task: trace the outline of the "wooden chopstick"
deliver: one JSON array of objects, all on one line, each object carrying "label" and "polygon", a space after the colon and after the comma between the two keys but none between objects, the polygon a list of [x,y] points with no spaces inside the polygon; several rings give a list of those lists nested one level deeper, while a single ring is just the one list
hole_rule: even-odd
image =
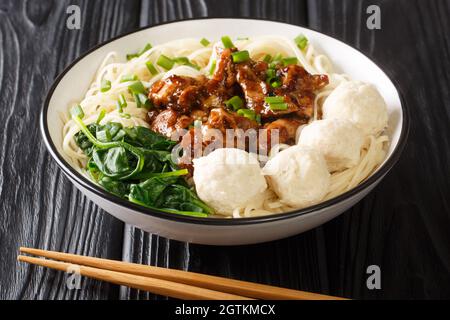
[{"label": "wooden chopstick", "polygon": [[[249,298],[240,296],[192,286],[159,279],[152,278],[119,272],[101,269],[81,265],[77,267],[81,275],[95,279],[109,282],[151,292],[157,294],[182,299],[209,300],[252,300]],[[19,255],[18,258],[19,261],[63,271],[67,271],[73,264],[45,259]]]},{"label": "wooden chopstick", "polygon": [[[225,294],[233,295],[235,299],[246,297],[261,299],[274,300],[346,300],[342,298],[289,289],[249,282],[196,273],[178,270],[162,268],[125,262],[57,252],[30,248],[21,247],[20,252],[57,260],[79,265],[88,273],[82,274],[90,277],[153,292],[154,293],[180,298],[180,295],[175,296],[166,292],[154,291],[159,288],[149,286],[147,289],[133,285],[139,285],[140,279],[150,279],[164,281],[174,284],[188,286],[191,288],[202,289]],[[139,281],[131,283],[117,282],[112,281],[114,277],[110,276],[106,279],[100,278],[99,269],[115,273],[126,274],[130,277],[133,275],[139,277]],[[23,259],[30,257],[23,256],[19,256],[20,261],[28,262],[43,265],[40,259],[35,260]],[[66,271],[69,264],[66,263],[59,268],[54,268],[59,270]],[[188,297],[184,297],[188,299],[193,299]],[[197,299],[203,299],[198,296]]]}]

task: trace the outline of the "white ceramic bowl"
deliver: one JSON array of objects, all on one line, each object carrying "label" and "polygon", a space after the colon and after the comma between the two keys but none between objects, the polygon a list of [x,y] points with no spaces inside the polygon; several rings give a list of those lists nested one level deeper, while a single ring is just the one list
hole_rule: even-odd
[{"label": "white ceramic bowl", "polygon": [[[41,113],[41,130],[48,150],[66,175],[85,195],[105,210],[120,220],[149,232],[178,240],[211,245],[233,245],[257,243],[288,237],[305,231],[320,225],[339,215],[359,201],[375,187],[397,161],[406,142],[409,128],[408,116],[400,94],[388,76],[373,62],[360,52],[345,44],[321,33],[289,24],[251,19],[197,19],[164,24],[142,29],[110,40],[94,48],[76,60],[57,78],[48,95]],[[355,79],[373,83],[382,94],[388,105],[389,117],[389,128],[387,132],[391,142],[386,160],[372,176],[357,187],[338,197],[309,208],[276,215],[256,218],[230,219],[198,218],[182,216],[152,210],[131,203],[106,192],[74,169],[62,151],[62,122],[58,113],[66,112],[69,104],[82,98],[87,90],[100,63],[108,52],[115,51],[123,56],[127,53],[138,51],[146,42],[161,43],[182,38],[192,37],[218,39],[223,35],[235,36],[282,35],[293,39],[300,33],[306,35],[319,51],[325,53],[331,58],[337,69],[348,74]]]}]

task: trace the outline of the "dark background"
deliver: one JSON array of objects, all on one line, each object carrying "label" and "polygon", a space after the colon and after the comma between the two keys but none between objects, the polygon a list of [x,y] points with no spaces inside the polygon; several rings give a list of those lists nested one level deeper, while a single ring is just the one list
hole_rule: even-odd
[{"label": "dark background", "polygon": [[[1,299],[154,299],[154,295],[84,278],[81,290],[68,290],[65,285],[66,274],[16,263],[18,246],[28,246],[188,270],[357,299],[430,298],[450,298],[450,80],[450,0],[380,0],[360,1],[340,0],[280,1],[260,0],[120,0],[114,1],[0,0],[0,295]],[[86,199],[64,176],[46,151],[39,132],[38,115],[45,96],[55,77],[74,59],[93,46],[112,37],[141,27],[179,19],[205,16],[214,17],[226,16],[266,18],[311,27],[342,40],[360,49],[376,61],[399,85],[399,90],[405,95],[412,119],[409,143],[397,165],[368,197],[336,219],[314,230],[288,239],[259,245],[235,247],[211,247],[170,241],[123,224]],[[368,290],[366,286],[366,268],[373,264],[381,266],[382,290]],[[366,28],[366,8],[372,4],[380,5],[382,29],[371,31]],[[81,6],[81,30],[66,29],[66,9],[71,3]]]}]

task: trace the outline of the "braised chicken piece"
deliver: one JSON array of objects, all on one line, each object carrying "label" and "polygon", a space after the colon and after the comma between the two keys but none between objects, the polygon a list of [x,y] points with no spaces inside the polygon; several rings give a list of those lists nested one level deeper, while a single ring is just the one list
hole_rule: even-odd
[{"label": "braised chicken piece", "polygon": [[[242,89],[245,97],[247,108],[253,110],[259,114],[264,111],[264,100],[270,92],[269,84],[266,83],[265,78],[265,71],[267,69],[267,64],[263,62],[258,64],[246,63],[247,64],[242,63],[237,65],[237,81]],[[260,69],[265,65],[265,70]],[[255,67],[255,65],[259,67],[257,70]]]},{"label": "braised chicken piece", "polygon": [[279,143],[293,145],[291,144],[295,144],[297,129],[302,125],[306,123],[298,119],[281,118],[270,123],[265,126],[268,132],[269,139],[267,144],[270,145],[270,135],[272,130],[278,130]]},{"label": "braised chicken piece", "polygon": [[242,116],[237,115],[227,111],[222,108],[211,109],[208,120],[206,124],[208,128],[216,129],[220,130],[224,134],[226,133],[226,129],[241,129],[245,131],[252,128],[254,129],[258,128],[258,123],[255,121]]},{"label": "braised chicken piece", "polygon": [[189,126],[193,121],[192,117],[185,115],[180,115],[175,111],[171,109],[166,109],[157,115],[154,119],[151,124],[151,129],[154,131],[170,138],[177,130],[185,129],[189,127]]},{"label": "braised chicken piece", "polygon": [[218,83],[222,86],[227,89],[232,88],[236,81],[236,76],[235,65],[232,60],[232,55],[231,57],[232,52],[237,50],[218,48],[218,57],[216,61],[216,66],[213,74],[211,80]]},{"label": "braised chicken piece", "polygon": [[151,88],[149,93],[149,97],[155,107],[160,108],[169,108],[182,113],[189,113],[192,108],[199,107],[202,105],[204,85],[207,80],[203,75],[197,78],[176,75],[172,75],[167,78],[156,82]]}]

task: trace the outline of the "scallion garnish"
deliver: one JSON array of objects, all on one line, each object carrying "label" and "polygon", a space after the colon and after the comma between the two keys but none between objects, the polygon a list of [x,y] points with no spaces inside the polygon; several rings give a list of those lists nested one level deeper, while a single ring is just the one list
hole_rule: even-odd
[{"label": "scallion garnish", "polygon": [[235,47],[229,36],[223,36],[221,39],[222,43],[224,47],[230,49],[228,48],[233,48]]},{"label": "scallion garnish", "polygon": [[305,49],[308,44],[308,40],[303,34],[299,34],[294,40],[295,43],[297,44],[298,48],[302,50]]},{"label": "scallion garnish", "polygon": [[272,56],[269,54],[267,54],[263,59],[264,62],[269,63],[272,61]]},{"label": "scallion garnish", "polygon": [[139,105],[142,106],[143,106],[148,109],[149,109],[153,106],[151,102],[145,94],[141,93],[140,93],[138,94],[137,95],[137,100],[139,101]]},{"label": "scallion garnish", "polygon": [[213,74],[216,68],[216,60],[213,60],[211,64],[211,66],[209,72],[210,75],[214,75]]},{"label": "scallion garnish", "polygon": [[143,49],[138,53],[138,56],[142,55],[144,53],[152,48],[152,45],[149,43],[147,43]]},{"label": "scallion garnish", "polygon": [[238,96],[235,96],[229,99],[230,100],[225,101],[225,105],[229,108],[231,108],[235,111],[239,110],[240,108],[241,110],[244,105],[244,103],[242,99]]},{"label": "scallion garnish", "polygon": [[127,61],[129,61],[133,59],[134,58],[138,57],[138,54],[127,54],[126,57]]},{"label": "scallion garnish", "polygon": [[248,109],[241,109],[237,111],[237,114],[240,116],[242,116],[254,121],[256,120],[256,115],[255,111]]},{"label": "scallion garnish", "polygon": [[146,90],[141,81],[136,81],[134,82],[128,86],[129,91],[133,94],[138,94],[140,93],[145,94]]},{"label": "scallion garnish", "polygon": [[197,70],[200,70],[200,67],[195,64],[191,63],[187,57],[177,57],[173,59],[174,62],[181,65],[185,65],[193,68]]},{"label": "scallion garnish", "polygon": [[266,97],[265,100],[266,103],[269,104],[270,109],[275,111],[276,110],[286,110],[288,107],[287,103],[285,103],[285,101],[284,97],[280,96],[274,96],[272,97]]},{"label": "scallion garnish", "polygon": [[168,57],[164,55],[160,55],[157,61],[157,65],[158,65],[165,69],[165,70],[169,70],[172,69],[175,63],[175,61],[174,61]]},{"label": "scallion garnish", "polygon": [[272,79],[272,78],[276,77],[276,70],[274,69],[268,69],[266,72],[267,77],[268,79]]},{"label": "scallion garnish", "polygon": [[84,117],[84,113],[82,107],[79,105],[76,106],[71,109],[71,113],[72,117],[78,117],[79,119],[83,119]]},{"label": "scallion garnish", "polygon": [[287,103],[272,103],[270,104],[269,105],[270,109],[274,111],[280,111],[287,110],[288,108],[288,107]]},{"label": "scallion garnish", "polygon": [[152,48],[152,45],[149,43],[148,42],[142,50],[137,53],[131,54],[127,54],[126,57],[128,61],[132,59],[140,56],[144,53]]},{"label": "scallion garnish", "polygon": [[281,103],[285,102],[284,97],[280,96],[272,96],[270,97],[265,97],[265,102],[269,104],[276,103]]},{"label": "scallion garnish", "polygon": [[257,114],[255,118],[255,121],[259,124],[261,124],[262,121],[261,116],[260,114]]},{"label": "scallion garnish", "polygon": [[155,75],[159,73],[155,66],[154,65],[151,61],[148,61],[146,64],[147,68],[152,75]]},{"label": "scallion garnish", "polygon": [[122,77],[120,81],[120,82],[124,83],[122,82],[136,81],[138,79],[136,75],[126,75],[122,76]]},{"label": "scallion garnish", "polygon": [[205,38],[202,38],[200,41],[201,44],[206,47],[210,44],[210,41]]},{"label": "scallion garnish", "polygon": [[276,78],[274,80],[273,78],[271,82],[270,80],[270,84],[272,88],[277,88],[281,86],[282,84],[280,80]]},{"label": "scallion garnish", "polygon": [[127,107],[127,102],[123,94],[120,94],[119,97],[118,104],[118,108],[120,112],[122,112],[123,108]]},{"label": "scallion garnish", "polygon": [[106,79],[102,79],[101,84],[101,92],[105,92],[109,91],[111,87],[111,83],[110,81]]},{"label": "scallion garnish", "polygon": [[246,50],[242,51],[240,51],[232,53],[232,56],[233,62],[238,63],[244,62],[250,59],[250,56],[248,51]]},{"label": "scallion garnish", "polygon": [[184,65],[189,63],[190,62],[188,58],[186,57],[177,57],[173,58],[173,60],[174,61],[179,64]]},{"label": "scallion garnish", "polygon": [[101,109],[100,113],[96,121],[96,124],[100,124],[101,120],[105,117],[106,114],[106,110],[105,109]]},{"label": "scallion garnish", "polygon": [[298,59],[295,57],[288,57],[283,59],[282,58],[282,62],[284,66],[286,66],[293,65],[298,63]]},{"label": "scallion garnish", "polygon": [[279,53],[276,55],[275,55],[272,61],[274,63],[278,62],[282,59],[282,55]]},{"label": "scallion garnish", "polygon": [[129,119],[131,118],[131,115],[127,113],[120,113],[120,115],[122,118]]}]

